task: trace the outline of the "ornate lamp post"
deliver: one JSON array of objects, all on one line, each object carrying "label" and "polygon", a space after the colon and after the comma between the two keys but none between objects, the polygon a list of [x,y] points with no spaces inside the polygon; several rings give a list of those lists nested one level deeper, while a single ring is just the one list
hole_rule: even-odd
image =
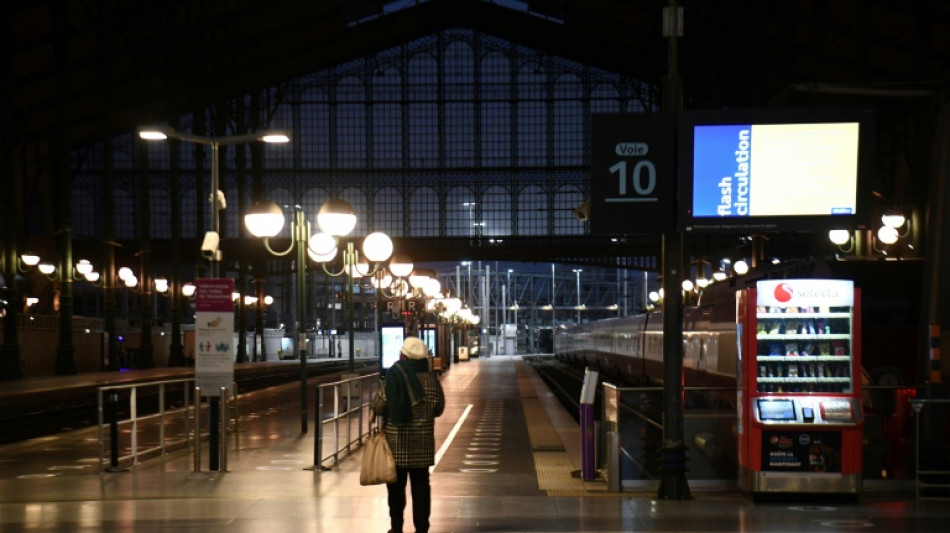
[{"label": "ornate lamp post", "polygon": [[[271,247],[268,239],[279,234],[285,222],[284,215],[280,207],[272,202],[257,202],[245,216],[245,224],[253,235],[264,238],[264,246],[270,254],[283,257],[296,249],[297,309],[294,332],[295,349],[301,363],[301,416],[302,432],[307,433],[307,380],[306,357],[301,335],[306,329],[306,260],[307,256],[320,263],[327,274],[333,276],[349,273],[347,299],[349,307],[349,371],[355,372],[354,348],[353,291],[353,279],[357,274],[359,258],[352,242],[348,242],[343,257],[343,270],[334,273],[328,270],[326,264],[336,256],[339,237],[349,234],[356,225],[356,216],[350,204],[340,199],[331,199],[322,206],[317,216],[317,223],[324,232],[311,235],[310,226],[300,206],[295,206],[295,217],[291,227],[292,240],[287,250],[275,251]],[[392,241],[384,233],[373,233],[365,238],[363,248],[366,258],[375,262],[385,261],[392,254]],[[370,275],[378,271],[378,265],[370,272],[366,272],[361,275]]]}]

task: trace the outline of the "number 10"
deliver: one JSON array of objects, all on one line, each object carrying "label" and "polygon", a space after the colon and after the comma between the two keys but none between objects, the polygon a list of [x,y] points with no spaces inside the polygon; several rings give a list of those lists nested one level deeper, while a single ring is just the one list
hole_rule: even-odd
[{"label": "number 10", "polygon": [[[631,178],[634,190],[638,196],[648,196],[652,194],[656,185],[656,169],[652,162],[648,160],[642,160],[637,162],[633,169]],[[619,173],[619,195],[627,195],[627,165],[626,161],[620,161],[609,168],[611,173]]]}]

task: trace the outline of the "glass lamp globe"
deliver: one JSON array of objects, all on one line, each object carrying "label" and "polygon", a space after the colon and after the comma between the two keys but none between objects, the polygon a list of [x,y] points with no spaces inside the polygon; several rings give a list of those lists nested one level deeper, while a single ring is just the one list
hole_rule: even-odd
[{"label": "glass lamp globe", "polygon": [[400,277],[406,277],[411,273],[414,265],[409,257],[403,254],[395,254],[389,264],[389,269],[393,276]]},{"label": "glass lamp globe", "polygon": [[357,277],[363,277],[368,276],[372,269],[368,261],[364,259],[360,259],[355,266]]},{"label": "glass lamp globe", "polygon": [[378,262],[386,261],[392,255],[393,249],[393,243],[389,236],[381,232],[375,232],[366,236],[363,242],[363,252],[365,256],[369,261]]},{"label": "glass lamp globe", "polygon": [[895,243],[898,239],[898,232],[895,228],[888,226],[883,226],[877,231],[877,236],[880,241],[886,244],[891,244]]},{"label": "glass lamp globe", "polygon": [[245,224],[249,232],[257,237],[273,237],[280,233],[285,222],[285,218],[281,208],[275,203],[268,200],[263,202],[256,202],[250,209],[245,216]]},{"label": "glass lamp globe", "polygon": [[312,260],[316,262],[325,263],[333,260],[336,256],[338,249],[334,246],[328,253],[324,254],[320,254],[316,253],[313,249],[308,248],[307,253]]},{"label": "glass lamp globe", "polygon": [[37,265],[40,260],[39,256],[30,252],[26,252],[21,255],[21,261],[26,265],[31,267]]},{"label": "glass lamp globe", "polygon": [[182,293],[185,297],[189,298],[193,296],[196,290],[196,286],[191,283],[185,283],[182,287]]},{"label": "glass lamp globe", "polygon": [[77,273],[85,277],[88,274],[93,271],[93,267],[90,261],[83,259],[78,262],[77,263],[75,268]]},{"label": "glass lamp globe", "polygon": [[425,273],[419,272],[415,272],[409,275],[409,281],[410,285],[414,288],[422,288],[429,278]]},{"label": "glass lamp globe", "polygon": [[156,291],[162,293],[166,293],[169,288],[168,280],[165,278],[157,278],[153,280]]},{"label": "glass lamp globe", "polygon": [[424,295],[431,297],[435,296],[439,294],[441,289],[441,285],[438,279],[434,278],[428,278],[422,287]]},{"label": "glass lamp globe", "polygon": [[454,314],[460,309],[462,304],[460,298],[450,298],[445,300],[446,313],[450,314]]},{"label": "glass lamp globe", "polygon": [[749,271],[749,267],[747,263],[743,260],[737,260],[733,265],[733,269],[736,274],[740,275],[744,275]]},{"label": "glass lamp globe", "polygon": [[338,237],[348,235],[355,227],[357,220],[355,212],[350,204],[344,200],[335,198],[329,200],[322,205],[317,215],[317,222],[319,227],[322,231]]},{"label": "glass lamp globe", "polygon": [[828,234],[830,241],[835,244],[840,246],[846,244],[850,241],[851,235],[849,230],[838,229],[834,230],[830,230]]},{"label": "glass lamp globe", "polygon": [[884,225],[895,229],[900,228],[904,224],[906,220],[904,214],[886,214],[881,217]]},{"label": "glass lamp globe", "polygon": [[129,267],[121,267],[118,272],[118,276],[120,280],[124,281],[131,277],[135,277],[132,271]]},{"label": "glass lamp globe", "polygon": [[318,232],[311,236],[308,242],[308,246],[313,253],[319,256],[324,256],[333,253],[334,256],[337,245],[336,238],[328,233],[322,232]]}]

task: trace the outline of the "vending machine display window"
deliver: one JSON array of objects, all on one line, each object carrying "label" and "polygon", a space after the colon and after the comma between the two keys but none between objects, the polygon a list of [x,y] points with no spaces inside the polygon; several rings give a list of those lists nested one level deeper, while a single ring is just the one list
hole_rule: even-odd
[{"label": "vending machine display window", "polygon": [[850,307],[757,307],[757,393],[850,393],[852,380],[852,315]]}]

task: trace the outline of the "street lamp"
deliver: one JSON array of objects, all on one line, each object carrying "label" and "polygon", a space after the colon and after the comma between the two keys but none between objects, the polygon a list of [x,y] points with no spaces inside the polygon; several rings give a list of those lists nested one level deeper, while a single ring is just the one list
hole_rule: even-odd
[{"label": "street lamp", "polygon": [[389,236],[381,232],[374,232],[364,238],[362,248],[366,260],[373,263],[372,267],[367,263],[361,263],[352,240],[348,240],[343,255],[343,269],[338,272],[331,272],[327,267],[327,263],[335,257],[339,244],[339,239],[349,234],[356,225],[357,217],[351,205],[342,199],[331,199],[322,205],[317,216],[317,222],[322,232],[331,238],[317,236],[323,243],[320,249],[313,251],[320,256],[315,258],[328,276],[336,277],[347,273],[347,295],[349,330],[349,373],[355,372],[355,327],[353,303],[354,278],[373,275],[381,269],[381,264],[390,258],[393,252],[393,243]]},{"label": "street lamp", "polygon": [[289,136],[281,132],[267,132],[219,137],[207,137],[179,132],[168,126],[157,127],[144,127],[139,129],[139,137],[144,140],[151,141],[165,140],[170,138],[202,145],[207,145],[211,147],[211,192],[209,199],[212,222],[212,230],[205,234],[201,252],[209,259],[211,268],[211,277],[218,277],[221,254],[219,249],[220,229],[219,211],[225,208],[224,194],[220,191],[219,162],[219,146],[254,142],[277,143],[289,143]]},{"label": "street lamp", "polygon": [[[378,266],[371,272],[358,272],[358,255],[350,241],[344,253],[344,267],[339,273],[330,273],[325,264],[336,256],[339,237],[349,234],[356,225],[356,216],[350,204],[340,199],[331,199],[322,206],[317,216],[317,222],[323,232],[311,235],[310,226],[300,206],[295,206],[295,217],[291,227],[292,241],[285,251],[276,251],[271,248],[269,238],[279,234],[285,222],[281,208],[273,202],[259,202],[252,206],[245,216],[245,224],[253,235],[264,238],[264,245],[268,252],[276,256],[285,256],[295,249],[297,253],[296,269],[297,281],[297,313],[294,339],[296,352],[301,359],[301,398],[302,432],[307,433],[307,383],[306,358],[301,339],[301,327],[305,332],[306,302],[306,259],[308,255],[320,263],[327,274],[333,276],[349,273],[348,288],[349,320],[350,324],[349,343],[349,372],[355,372],[354,348],[353,291],[353,277],[359,275],[370,275],[378,271]],[[367,259],[376,262],[386,261],[392,253],[392,241],[384,233],[372,233],[364,239],[363,250]]]},{"label": "street lamp", "polygon": [[302,207],[298,205],[294,205],[295,215],[291,227],[292,240],[286,250],[276,251],[271,248],[269,238],[278,235],[283,228],[286,219],[280,207],[272,201],[256,202],[245,215],[245,224],[249,232],[256,237],[263,237],[266,250],[271,254],[278,257],[285,256],[296,249],[296,260],[295,264],[297,297],[297,308],[293,330],[295,352],[300,359],[301,405],[301,433],[308,433],[307,408],[307,361],[304,345],[301,341],[301,330],[306,333],[306,292],[305,288],[306,276],[306,256],[311,250],[309,242],[310,238],[310,225],[305,216]]}]

